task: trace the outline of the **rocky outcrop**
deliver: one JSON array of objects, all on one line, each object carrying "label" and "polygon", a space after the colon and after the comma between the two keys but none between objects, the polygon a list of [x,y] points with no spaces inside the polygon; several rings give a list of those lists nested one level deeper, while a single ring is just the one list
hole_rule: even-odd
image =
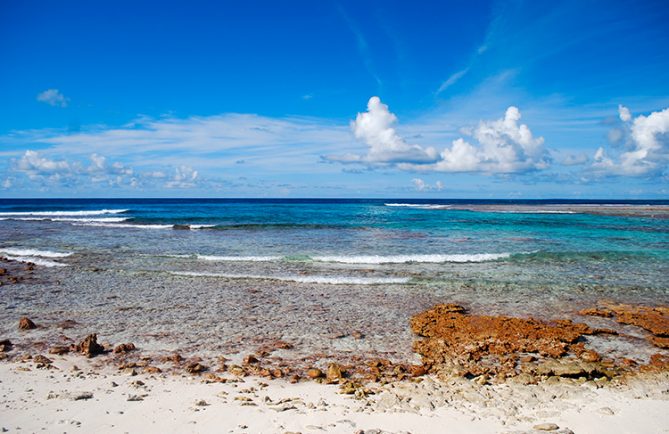
[{"label": "rocky outcrop", "polygon": [[[522,318],[503,316],[472,315],[467,313],[464,307],[452,304],[440,304],[411,318],[411,330],[422,338],[414,342],[414,350],[422,356],[425,367],[429,372],[448,375],[471,376],[498,375],[502,377],[514,376],[526,370],[536,369],[535,360],[557,359],[567,356],[585,355],[579,364],[588,367],[587,371],[594,374],[599,371],[587,364],[599,359],[599,355],[591,350],[586,350],[578,341],[582,336],[596,334],[600,332],[582,323],[575,323],[569,320],[559,320],[547,322],[532,318]],[[560,375],[564,372],[557,368],[545,371],[545,375]],[[539,376],[544,371],[539,370]]]}]

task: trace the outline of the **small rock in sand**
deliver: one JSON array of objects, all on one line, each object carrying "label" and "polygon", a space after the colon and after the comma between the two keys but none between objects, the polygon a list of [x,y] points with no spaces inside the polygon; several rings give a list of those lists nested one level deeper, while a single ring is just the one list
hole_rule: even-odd
[{"label": "small rock in sand", "polygon": [[120,344],[114,348],[113,352],[116,354],[125,353],[136,350],[135,344],[131,343],[123,343],[125,344]]},{"label": "small rock in sand", "polygon": [[538,424],[534,426],[533,425],[533,429],[543,431],[555,431],[559,429],[559,426],[553,423],[541,423],[543,424]]}]

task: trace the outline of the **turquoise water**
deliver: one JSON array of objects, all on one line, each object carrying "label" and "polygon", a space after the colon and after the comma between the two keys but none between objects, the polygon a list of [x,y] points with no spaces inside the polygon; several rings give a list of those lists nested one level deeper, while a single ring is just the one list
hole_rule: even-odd
[{"label": "turquoise water", "polygon": [[[0,301],[0,333],[9,337],[16,335],[16,317],[26,314],[44,323],[73,319],[112,342],[131,341],[148,350],[178,350],[186,353],[231,354],[252,350],[266,339],[285,339],[297,345],[286,357],[301,358],[314,353],[369,354],[404,360],[412,358],[409,316],[442,302],[462,303],[475,312],[551,318],[571,318],[598,326],[621,327],[611,320],[579,317],[575,312],[603,300],[649,304],[669,304],[669,202],[600,204],[536,202],[360,200],[155,200],[0,200],[0,256],[38,264],[34,276],[23,284],[3,286]],[[612,355],[618,350],[648,346],[641,333],[636,338],[592,343]],[[61,339],[60,329],[46,327],[33,335],[46,341]],[[362,330],[365,340],[331,338]]]},{"label": "turquoise water", "polygon": [[[393,256],[404,256],[407,261],[422,262],[424,255],[444,255],[443,261],[431,257],[434,262],[450,262],[447,255],[461,255],[457,260],[466,260],[468,255],[502,254],[497,260],[538,262],[543,261],[643,261],[665,263],[669,258],[669,219],[638,216],[616,216],[581,213],[540,213],[546,201],[533,203],[538,212],[479,212],[466,210],[426,208],[426,203],[417,202],[417,206],[387,206],[407,202],[386,200],[344,201],[183,200],[39,201],[0,201],[0,241],[6,247],[14,246],[41,249],[63,249],[81,251],[128,251],[151,254],[241,256],[279,256],[286,259],[308,259],[323,256],[337,257],[346,262],[355,262],[355,256],[380,256],[373,262],[394,261]],[[175,231],[173,225],[191,225],[191,231]],[[431,205],[449,205],[449,201],[430,201]],[[472,261],[485,260],[487,256],[471,256]]]}]

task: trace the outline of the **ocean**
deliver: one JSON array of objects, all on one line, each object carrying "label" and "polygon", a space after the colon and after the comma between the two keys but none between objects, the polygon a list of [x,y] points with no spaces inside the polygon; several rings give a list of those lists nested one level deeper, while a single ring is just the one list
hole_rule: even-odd
[{"label": "ocean", "polygon": [[[37,264],[33,281],[0,289],[3,334],[15,333],[13,319],[28,314],[44,322],[73,319],[114,342],[132,340],[148,350],[214,354],[244,353],[270,338],[297,342],[289,356],[302,358],[309,354],[374,354],[399,359],[411,359],[411,336],[407,324],[409,316],[440,302],[457,302],[479,312],[549,318],[562,317],[573,318],[577,309],[605,300],[642,304],[669,304],[669,201],[518,201],[375,199],[369,200],[293,199],[54,199],[16,200],[0,199],[0,256]],[[55,331],[43,330],[40,339],[56,339]],[[365,334],[365,339],[348,339],[353,330]]]}]

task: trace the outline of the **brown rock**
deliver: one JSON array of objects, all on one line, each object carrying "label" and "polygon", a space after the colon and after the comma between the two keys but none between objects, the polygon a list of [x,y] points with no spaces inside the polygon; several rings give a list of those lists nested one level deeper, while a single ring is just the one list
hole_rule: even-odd
[{"label": "brown rock", "polygon": [[70,348],[67,346],[54,346],[49,349],[49,353],[51,354],[60,355],[66,354],[70,352]]},{"label": "brown rock", "polygon": [[324,376],[323,372],[320,369],[316,368],[310,368],[306,373],[307,376],[312,379],[320,378]]},{"label": "brown rock", "polygon": [[416,377],[422,376],[426,374],[427,373],[427,369],[422,365],[410,365],[409,367],[409,371],[411,375],[411,376]]},{"label": "brown rock", "polygon": [[119,345],[114,348],[113,352],[117,354],[124,353],[125,353],[136,350],[135,344],[131,343],[125,343]]},{"label": "brown rock", "polygon": [[32,320],[27,317],[22,317],[21,319],[20,317],[18,328],[21,330],[31,330],[37,328],[37,326]]},{"label": "brown rock", "polygon": [[659,306],[653,307],[611,303],[603,303],[605,307],[601,308],[586,309],[579,312],[586,315],[597,315],[602,316],[615,317],[616,321],[622,324],[633,325],[643,328],[655,335],[661,337],[669,337],[669,306]]},{"label": "brown rock", "polygon": [[144,368],[144,372],[148,374],[155,374],[160,373],[163,371],[159,368],[154,366],[148,366]]},{"label": "brown rock", "polygon": [[341,367],[338,364],[334,363],[330,363],[327,370],[326,378],[328,382],[334,382],[338,381],[343,378],[343,375]]},{"label": "brown rock", "polygon": [[67,319],[58,324],[58,327],[62,329],[70,329],[75,327],[78,325],[79,325],[76,321],[68,319]]},{"label": "brown rock", "polygon": [[353,331],[351,334],[352,337],[357,340],[363,339],[365,336],[362,332],[358,331]]},{"label": "brown rock", "polygon": [[97,342],[97,334],[91,334],[84,339],[78,346],[77,344],[77,350],[84,355],[89,358],[91,358],[97,355],[105,353],[104,347]]},{"label": "brown rock", "polygon": [[587,350],[580,354],[580,359],[586,362],[597,362],[601,361],[601,357],[596,351],[592,350]]},{"label": "brown rock", "polygon": [[652,344],[660,348],[667,349],[669,349],[669,337],[651,336],[648,339]]},{"label": "brown rock", "polygon": [[208,370],[208,367],[198,362],[190,362],[192,363],[188,363],[185,367],[186,372],[193,374],[198,374],[204,372]]},{"label": "brown rock", "polygon": [[50,366],[52,362],[52,360],[51,360],[46,357],[42,355],[35,355],[32,360],[39,367],[46,366]]},{"label": "brown rock", "polygon": [[546,358],[559,358],[569,354],[570,345],[576,345],[581,336],[593,333],[593,329],[584,324],[574,322],[567,320],[557,320],[550,323],[531,318],[521,318],[502,316],[468,315],[462,306],[450,304],[440,304],[411,318],[412,331],[425,339],[417,340],[414,344],[414,350],[423,357],[423,361],[431,372],[465,376],[496,375],[502,373],[506,376],[517,375],[516,368],[521,357],[528,353],[539,354]]},{"label": "brown rock", "polygon": [[259,363],[259,361],[254,355],[250,354],[250,355],[245,356],[243,360],[243,364],[246,365],[255,364]]},{"label": "brown rock", "polygon": [[7,269],[5,268],[0,268],[0,276],[3,276],[7,274]]}]

